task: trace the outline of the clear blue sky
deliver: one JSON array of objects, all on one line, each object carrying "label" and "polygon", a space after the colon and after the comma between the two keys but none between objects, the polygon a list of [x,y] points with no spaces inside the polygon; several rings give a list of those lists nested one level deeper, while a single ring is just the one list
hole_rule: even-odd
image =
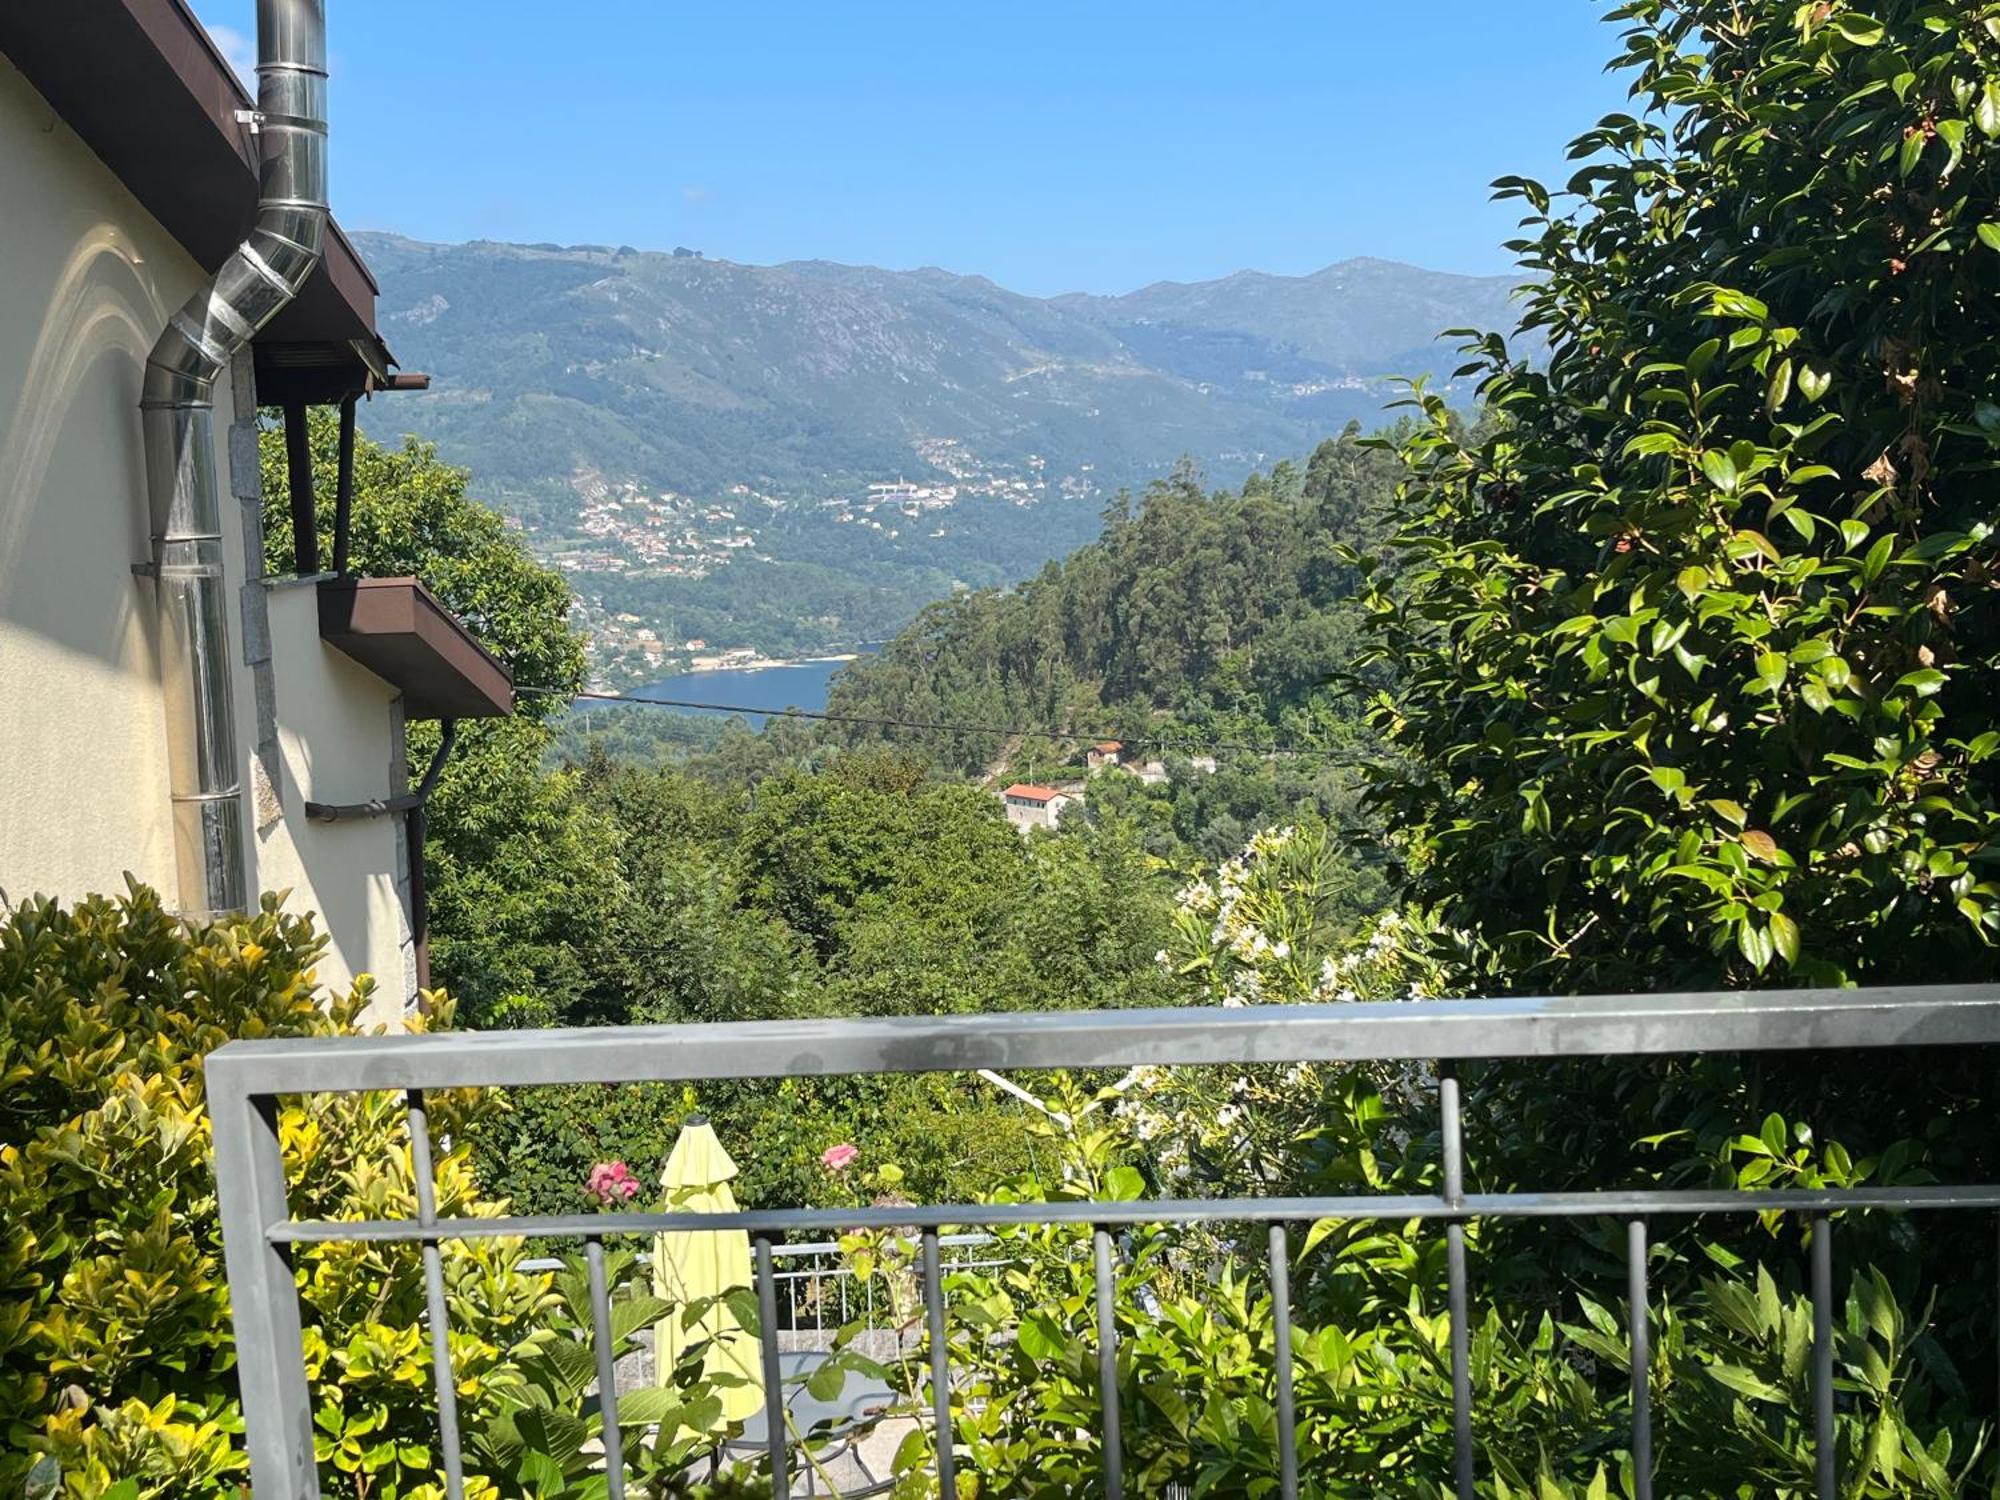
[{"label": "clear blue sky", "polygon": [[[570,0],[330,0],[335,210],[345,224],[441,240],[477,238],[691,247],[750,263],[809,258],[982,273],[1023,292],[1122,291],[1159,279],[1199,280],[1247,267],[1297,274],[1361,253],[1465,272],[1503,272],[1514,211],[1487,202],[1487,182],[1509,171],[1563,178],[1565,142],[1622,101],[1622,82],[1600,70],[1618,44],[1594,0],[1152,0],[818,0]],[[225,44],[252,33],[254,0],[194,0]]]}]

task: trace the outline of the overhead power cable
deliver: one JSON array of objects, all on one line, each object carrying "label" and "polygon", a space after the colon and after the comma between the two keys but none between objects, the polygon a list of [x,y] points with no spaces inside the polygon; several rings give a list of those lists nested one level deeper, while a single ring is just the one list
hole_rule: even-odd
[{"label": "overhead power cable", "polygon": [[1310,757],[1350,766],[1377,764],[1380,758],[1355,756],[1349,750],[1275,742],[1204,741],[1176,736],[1131,736],[1104,729],[1060,729],[1044,726],[1015,726],[920,720],[788,708],[784,709],[592,691],[574,691],[536,686],[516,686],[516,694],[580,701],[669,708],[685,711],[799,719],[859,727],[1047,739],[1057,741],[1117,741],[1126,746],[1149,746],[1185,753],[1217,752]]}]

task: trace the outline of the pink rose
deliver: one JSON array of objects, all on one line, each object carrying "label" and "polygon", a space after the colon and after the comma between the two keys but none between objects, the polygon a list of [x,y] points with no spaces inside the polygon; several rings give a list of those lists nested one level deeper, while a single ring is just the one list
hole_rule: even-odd
[{"label": "pink rose", "polygon": [[830,1172],[838,1173],[843,1171],[852,1164],[859,1154],[858,1148],[850,1143],[842,1143],[829,1148],[821,1156],[822,1165]]},{"label": "pink rose", "polygon": [[591,1168],[586,1183],[586,1194],[602,1204],[609,1205],[621,1202],[628,1202],[637,1195],[640,1186],[637,1178],[623,1161],[599,1162]]}]

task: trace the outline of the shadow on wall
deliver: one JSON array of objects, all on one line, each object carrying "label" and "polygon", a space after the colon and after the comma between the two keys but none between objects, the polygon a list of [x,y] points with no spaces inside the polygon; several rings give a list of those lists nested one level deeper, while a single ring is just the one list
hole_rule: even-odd
[{"label": "shadow on wall", "polygon": [[95,225],[75,246],[46,291],[35,285],[31,266],[10,263],[4,295],[10,303],[45,306],[37,337],[0,426],[0,619],[100,662],[152,668],[151,661],[127,662],[135,630],[143,632],[148,657],[152,649],[152,622],[127,567],[146,558],[149,545],[138,409],[144,361],[169,313],[146,276],[138,249],[119,227]]}]

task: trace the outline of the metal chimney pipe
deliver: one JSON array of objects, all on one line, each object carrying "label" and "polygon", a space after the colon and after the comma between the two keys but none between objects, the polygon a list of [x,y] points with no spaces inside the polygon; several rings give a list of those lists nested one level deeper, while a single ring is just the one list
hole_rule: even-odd
[{"label": "metal chimney pipe", "polygon": [[258,110],[252,122],[259,153],[259,205],[255,227],[210,282],[173,316],[147,359],[141,402],[160,637],[179,901],[183,916],[199,920],[246,909],[246,852],[228,634],[223,540],[213,425],[212,388],[235,354],[298,294],[320,261],[328,213],[324,0],[258,0]]}]

